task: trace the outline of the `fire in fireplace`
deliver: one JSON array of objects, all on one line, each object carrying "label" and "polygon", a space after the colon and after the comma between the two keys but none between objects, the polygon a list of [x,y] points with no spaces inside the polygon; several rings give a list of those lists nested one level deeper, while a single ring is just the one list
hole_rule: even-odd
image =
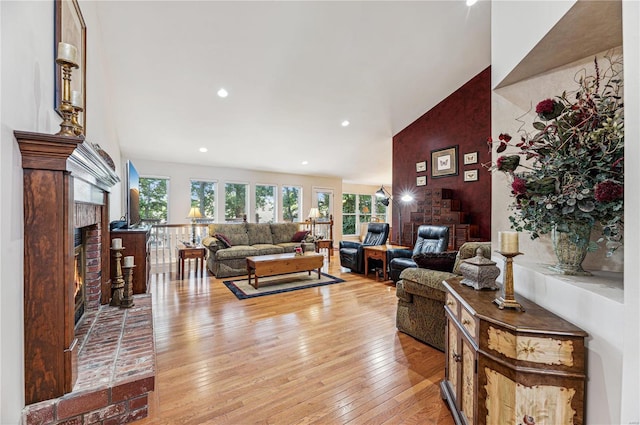
[{"label": "fire in fireplace", "polygon": [[74,234],[74,250],[75,254],[74,261],[74,276],[75,290],[74,295],[75,299],[74,322],[76,325],[84,313],[85,307],[85,284],[86,264],[85,247],[82,229],[75,229]]}]

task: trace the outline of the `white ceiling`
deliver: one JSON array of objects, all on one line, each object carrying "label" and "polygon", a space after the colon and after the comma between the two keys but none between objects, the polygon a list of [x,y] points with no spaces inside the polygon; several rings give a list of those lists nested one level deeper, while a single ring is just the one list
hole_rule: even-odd
[{"label": "white ceiling", "polygon": [[[97,6],[113,113],[122,152],[124,157],[301,174],[339,177],[348,182],[367,184],[391,183],[392,137],[490,64],[490,1],[482,1],[468,8],[463,0],[437,1],[101,1]],[[215,94],[223,86],[230,94],[224,100]],[[350,127],[341,127],[341,121],[350,120]],[[207,146],[207,154],[197,151]]]}]

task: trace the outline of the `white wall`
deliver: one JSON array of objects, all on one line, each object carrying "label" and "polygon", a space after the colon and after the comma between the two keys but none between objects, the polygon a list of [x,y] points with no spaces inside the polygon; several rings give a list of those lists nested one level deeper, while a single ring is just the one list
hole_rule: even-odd
[{"label": "white wall", "polygon": [[[23,261],[24,243],[22,178],[21,155],[12,131],[19,130],[52,134],[59,130],[60,118],[54,110],[54,1],[0,1],[1,74],[0,87],[1,96],[0,111],[0,275],[0,373],[1,380],[0,395],[0,423],[4,425],[18,424],[24,403],[23,338]],[[91,2],[81,2],[82,12],[88,27],[87,40],[88,59],[87,98],[87,139],[98,142],[119,162],[118,144],[113,132],[105,101],[109,90],[101,79],[101,64],[99,55],[95,54],[99,49],[96,27],[95,5]],[[111,209],[121,209],[117,199]]]},{"label": "white wall", "polygon": [[[640,91],[638,87],[638,58],[640,47],[638,36],[640,25],[638,1],[623,1],[623,42],[625,69],[625,202],[626,220],[625,237],[628,249],[619,251],[613,259],[604,258],[604,252],[588,255],[585,265],[586,269],[624,271],[624,280],[619,276],[623,273],[597,272],[597,277],[579,280],[549,274],[542,263],[552,263],[554,258],[548,239],[532,242],[525,235],[521,235],[521,250],[525,255],[515,259],[514,276],[516,291],[588,331],[588,375],[586,409],[586,424],[631,424],[640,422],[639,406],[638,331],[640,301],[637,277],[640,266],[640,255],[634,243],[640,236],[640,225],[637,216],[640,201],[634,192],[640,181],[639,161],[640,135],[638,120],[640,113]],[[494,86],[510,73],[556,23],[574,2],[492,2],[492,80]],[[514,136],[518,127],[515,118],[526,112],[540,100],[557,94],[560,87],[572,86],[574,71],[582,66],[589,66],[593,58],[589,57],[579,62],[495,91],[492,98],[492,133],[509,132]],[[497,241],[496,232],[509,229],[507,205],[511,202],[508,186],[502,173],[496,173],[493,179],[492,240]]]}]

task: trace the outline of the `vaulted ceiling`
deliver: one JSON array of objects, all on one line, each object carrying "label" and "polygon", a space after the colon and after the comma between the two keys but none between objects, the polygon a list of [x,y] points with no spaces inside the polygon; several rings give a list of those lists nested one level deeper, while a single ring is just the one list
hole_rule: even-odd
[{"label": "vaulted ceiling", "polygon": [[[102,1],[97,4],[100,35],[117,134],[124,157],[301,174],[339,177],[349,182],[370,184],[391,183],[392,137],[490,64],[490,2],[484,0],[469,8],[463,0],[435,1]],[[225,99],[216,94],[221,87],[229,92]]]}]

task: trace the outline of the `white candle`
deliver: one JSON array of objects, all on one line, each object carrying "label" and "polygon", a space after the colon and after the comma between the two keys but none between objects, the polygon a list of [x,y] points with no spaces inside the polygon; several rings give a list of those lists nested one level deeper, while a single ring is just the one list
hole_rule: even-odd
[{"label": "white candle", "polygon": [[112,248],[115,249],[122,249],[122,239],[120,238],[115,238],[113,239],[112,240]]},{"label": "white candle", "polygon": [[82,103],[81,92],[79,91],[75,91],[75,90],[71,92],[71,104],[76,107],[82,107]]},{"label": "white candle", "polygon": [[499,232],[498,237],[499,235],[499,240],[500,250],[502,253],[506,253],[510,254],[519,252],[519,247],[518,232],[510,231],[506,231],[504,232]]},{"label": "white candle", "polygon": [[67,62],[70,62],[77,65],[77,48],[69,43],[59,42],[58,47],[58,52],[57,59]]},{"label": "white candle", "polygon": [[134,257],[132,256],[125,256],[124,259],[124,267],[133,267],[134,265]]}]

